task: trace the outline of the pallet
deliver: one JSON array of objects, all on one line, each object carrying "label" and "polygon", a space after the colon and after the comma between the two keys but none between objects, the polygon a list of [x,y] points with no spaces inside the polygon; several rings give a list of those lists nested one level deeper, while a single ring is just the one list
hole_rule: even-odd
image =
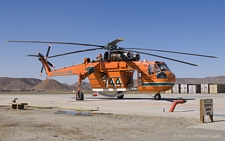
[{"label": "pallet", "polygon": [[28,103],[16,102],[10,102],[9,104],[13,105],[10,107],[13,109],[18,109],[16,110],[20,109],[24,109],[24,105],[28,105]]}]

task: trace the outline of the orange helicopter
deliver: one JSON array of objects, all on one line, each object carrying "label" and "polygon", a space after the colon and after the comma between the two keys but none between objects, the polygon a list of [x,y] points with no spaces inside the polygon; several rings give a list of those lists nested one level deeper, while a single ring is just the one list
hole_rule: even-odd
[{"label": "orange helicopter", "polygon": [[[138,86],[137,85],[138,90],[142,92],[155,93],[154,97],[157,101],[161,99],[160,93],[171,89],[175,85],[176,79],[175,75],[168,67],[165,62],[159,61],[140,61],[140,54],[144,54],[146,55],[153,56],[194,66],[198,65],[174,59],[166,57],[148,53],[140,51],[138,50],[154,51],[172,53],[204,57],[213,58],[218,58],[214,56],[203,55],[188,53],[171,51],[151,49],[141,48],[126,48],[117,46],[117,43],[124,40],[123,38],[119,38],[109,43],[104,46],[100,45],[78,43],[64,42],[57,42],[35,41],[24,41],[8,40],[5,42],[13,42],[36,43],[47,43],[49,44],[46,56],[42,55],[39,51],[36,55],[29,55],[27,56],[37,57],[41,62],[43,66],[41,72],[45,69],[47,76],[51,77],[55,76],[59,76],[78,75],[78,90],[76,94],[76,100],[84,100],[84,95],[81,90],[81,81],[88,77],[93,92],[95,92],[104,95],[103,91],[114,91],[118,94],[110,96],[117,96],[118,99],[123,99],[125,92],[131,90],[134,84],[133,74],[136,70],[137,75],[137,79],[136,79]],[[101,50],[103,49],[107,51],[103,54],[105,55],[99,54],[93,61],[89,58],[84,58],[83,63],[70,66],[58,69],[53,69],[54,65],[47,60],[48,58],[52,58],[65,55],[91,51],[97,50]],[[73,45],[86,46],[95,47],[89,49],[81,50],[50,56],[49,55],[51,44],[64,44]]]}]

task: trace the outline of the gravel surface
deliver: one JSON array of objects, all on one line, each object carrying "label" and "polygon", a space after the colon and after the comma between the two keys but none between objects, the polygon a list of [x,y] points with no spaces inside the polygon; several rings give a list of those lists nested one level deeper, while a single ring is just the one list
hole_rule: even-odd
[{"label": "gravel surface", "polygon": [[79,140],[87,141],[104,140],[110,141],[131,140],[149,140],[147,135],[160,132],[179,129],[183,129],[186,127],[194,125],[199,124],[199,120],[195,119],[188,118],[156,117],[137,115],[128,115],[105,113],[93,113],[90,115],[77,115],[72,112],[67,113],[58,109],[40,109],[18,110],[14,110],[7,108],[0,107],[0,141],[16,141],[14,140],[23,141],[44,141]]}]

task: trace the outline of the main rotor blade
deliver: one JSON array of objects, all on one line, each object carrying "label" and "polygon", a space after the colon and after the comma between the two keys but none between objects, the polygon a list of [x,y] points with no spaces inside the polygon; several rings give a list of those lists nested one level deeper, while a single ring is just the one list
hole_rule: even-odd
[{"label": "main rotor blade", "polygon": [[181,52],[172,51],[162,50],[152,49],[138,48],[122,48],[125,49],[130,49],[145,50],[153,51],[164,52],[170,53],[181,54],[188,55],[197,56],[204,57],[213,58],[217,58],[219,57],[206,55],[198,54],[189,53]]},{"label": "main rotor blade", "polygon": [[113,41],[107,44],[110,46],[110,45],[114,46],[119,42],[123,41],[125,39],[123,38],[120,38],[116,39]]},{"label": "main rotor blade", "polygon": [[80,50],[66,53],[56,55],[50,56],[47,58],[52,58],[61,56],[66,55],[77,53],[91,51],[98,50],[101,48],[94,48],[92,49]]},{"label": "main rotor blade", "polygon": [[[171,58],[161,56],[148,53],[138,51],[134,51],[141,54],[144,54],[157,57],[169,60],[182,63],[185,64],[191,65],[194,66],[198,66],[198,65],[187,62],[186,62],[179,60],[178,60]],[[124,50],[127,51],[134,52],[132,50]]]},{"label": "main rotor blade", "polygon": [[16,42],[31,43],[46,43],[50,44],[48,43],[55,44],[65,44],[74,45],[89,46],[93,46],[101,48],[105,47],[104,46],[91,44],[76,43],[68,42],[57,42],[43,41],[29,41],[15,40],[6,40],[6,42]]}]

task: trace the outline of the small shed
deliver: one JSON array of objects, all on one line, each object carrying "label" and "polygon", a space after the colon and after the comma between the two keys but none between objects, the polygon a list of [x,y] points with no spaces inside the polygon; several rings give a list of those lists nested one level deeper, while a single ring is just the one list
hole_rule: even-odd
[{"label": "small shed", "polygon": [[210,93],[225,93],[225,84],[211,84],[210,83],[209,88]]},{"label": "small shed", "polygon": [[188,93],[188,84],[180,84],[180,93]]},{"label": "small shed", "polygon": [[209,93],[209,84],[201,84],[201,93]]},{"label": "small shed", "polygon": [[201,91],[201,85],[199,84],[189,84],[188,87],[188,93],[200,93]]},{"label": "small shed", "polygon": [[179,84],[175,84],[172,89],[172,93],[180,93],[180,85]]}]

